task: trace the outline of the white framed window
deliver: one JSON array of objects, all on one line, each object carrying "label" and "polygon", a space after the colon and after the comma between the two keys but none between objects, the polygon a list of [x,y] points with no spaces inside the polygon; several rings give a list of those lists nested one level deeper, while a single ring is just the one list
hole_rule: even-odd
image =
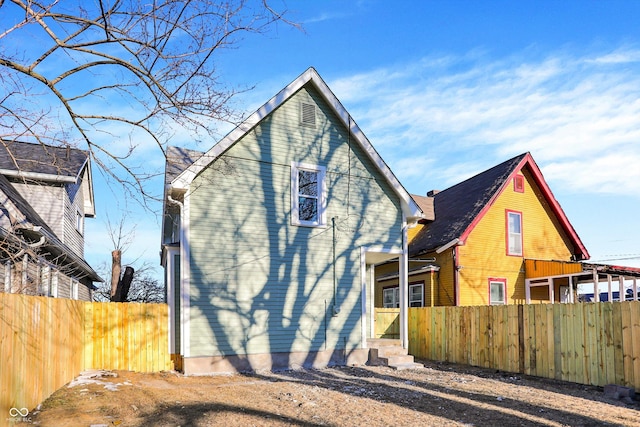
[{"label": "white framed window", "polygon": [[387,288],[383,289],[383,308],[399,308],[399,287],[393,287],[391,288]]},{"label": "white framed window", "polygon": [[513,211],[506,210],[506,216],[507,228],[506,232],[507,236],[507,255],[519,256],[523,256],[522,231],[522,213]]},{"label": "white framed window", "polygon": [[326,168],[321,166],[293,162],[291,166],[292,225],[315,227],[322,227],[326,226],[326,186],[325,182]]},{"label": "white framed window", "polygon": [[77,230],[80,234],[83,234],[83,216],[79,208],[77,208],[75,214],[75,226]]},{"label": "white framed window", "polygon": [[490,305],[502,305],[506,304],[506,279],[497,279],[493,278],[489,280],[489,301]]},{"label": "white framed window", "polygon": [[424,283],[417,283],[415,284],[409,284],[409,307],[424,307]]},{"label": "white framed window", "polygon": [[79,298],[78,295],[78,288],[79,282],[73,279],[71,281],[71,298],[76,300]]}]

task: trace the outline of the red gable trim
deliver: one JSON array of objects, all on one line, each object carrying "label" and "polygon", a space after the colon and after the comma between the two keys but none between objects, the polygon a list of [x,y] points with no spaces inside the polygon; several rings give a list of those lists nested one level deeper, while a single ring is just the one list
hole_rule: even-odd
[{"label": "red gable trim", "polygon": [[468,228],[460,235],[460,240],[464,242],[475,227],[486,214],[497,198],[502,194],[506,187],[512,180],[517,173],[527,166],[535,181],[561,226],[567,234],[574,245],[576,257],[580,260],[588,260],[590,256],[587,250],[558,202],[553,195],[540,170],[530,153],[527,153],[518,165],[513,170],[500,188],[491,198],[478,215],[470,224]]}]

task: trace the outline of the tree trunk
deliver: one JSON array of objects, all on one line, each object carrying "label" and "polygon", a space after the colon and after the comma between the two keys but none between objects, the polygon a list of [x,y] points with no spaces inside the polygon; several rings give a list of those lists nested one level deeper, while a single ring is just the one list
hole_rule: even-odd
[{"label": "tree trunk", "polygon": [[118,285],[120,281],[121,271],[121,250],[113,250],[112,253],[112,263],[111,286],[111,301],[117,301]]}]

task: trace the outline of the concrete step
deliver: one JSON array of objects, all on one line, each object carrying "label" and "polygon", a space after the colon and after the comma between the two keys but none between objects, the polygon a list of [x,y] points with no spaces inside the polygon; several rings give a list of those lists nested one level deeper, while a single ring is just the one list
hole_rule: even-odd
[{"label": "concrete step", "polygon": [[390,366],[407,364],[414,363],[414,357],[410,355],[399,355],[395,356],[383,357],[377,359],[383,366]]},{"label": "concrete step", "polygon": [[376,358],[384,358],[394,356],[403,356],[408,354],[408,350],[401,347],[396,347],[384,346],[386,347],[374,348],[370,348],[370,357],[375,359]]},{"label": "concrete step", "polygon": [[419,369],[424,369],[424,365],[423,365],[419,363],[412,362],[410,363],[405,363],[394,365],[387,365],[391,368],[395,370]]},{"label": "concrete step", "polygon": [[369,353],[369,364],[376,366],[387,366],[397,370],[412,369],[417,369],[424,368],[423,365],[414,362],[414,357],[408,354],[408,350],[401,346],[400,340],[382,339],[368,339]]},{"label": "concrete step", "polygon": [[382,338],[374,339],[371,338],[367,340],[367,344],[369,348],[375,348],[399,346],[400,347],[402,346],[401,341],[398,339],[386,339]]}]

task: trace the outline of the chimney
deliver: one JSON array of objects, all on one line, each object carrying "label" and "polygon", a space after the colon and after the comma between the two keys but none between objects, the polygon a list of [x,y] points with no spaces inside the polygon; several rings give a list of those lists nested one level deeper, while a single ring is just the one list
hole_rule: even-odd
[{"label": "chimney", "polygon": [[441,191],[439,190],[431,190],[427,192],[427,196],[429,197],[433,197]]}]

